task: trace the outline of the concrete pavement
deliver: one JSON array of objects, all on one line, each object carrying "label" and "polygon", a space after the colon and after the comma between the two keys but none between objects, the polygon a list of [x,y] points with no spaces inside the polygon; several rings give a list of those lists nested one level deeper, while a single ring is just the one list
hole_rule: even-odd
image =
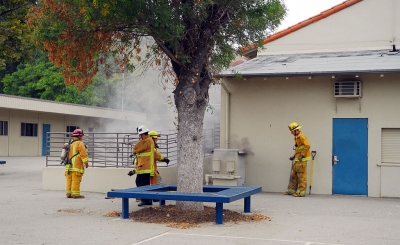
[{"label": "concrete pavement", "polygon": [[[0,165],[0,244],[87,244],[91,245],[160,244],[166,245],[173,244],[206,244],[210,245],[219,244],[274,244],[278,245],[313,244],[355,244],[372,245],[377,244],[394,245],[400,244],[400,198],[374,198],[354,196],[311,195],[304,198],[296,198],[278,193],[262,193],[252,196],[251,210],[271,217],[270,221],[266,220],[248,223],[217,225],[213,223],[202,224],[200,228],[184,230],[167,227],[163,224],[152,224],[136,222],[113,217],[107,217],[103,215],[113,211],[121,212],[121,199],[105,199],[105,193],[94,193],[82,192],[86,199],[66,199],[64,191],[54,191],[42,190],[41,181],[45,161],[45,157],[0,157],[0,160],[6,160],[8,164]],[[224,208],[239,212],[243,212],[243,199],[223,206]],[[135,200],[130,200],[130,211],[138,210]],[[107,181],[105,178],[98,181]]]}]

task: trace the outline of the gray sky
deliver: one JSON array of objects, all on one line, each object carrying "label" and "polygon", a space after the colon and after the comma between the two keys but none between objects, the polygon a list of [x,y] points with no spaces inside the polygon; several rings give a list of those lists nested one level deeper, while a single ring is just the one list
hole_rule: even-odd
[{"label": "gray sky", "polygon": [[277,31],[280,31],[307,19],[320,13],[334,6],[344,2],[346,0],[284,0],[288,10],[287,16],[283,21],[280,27],[278,27]]}]

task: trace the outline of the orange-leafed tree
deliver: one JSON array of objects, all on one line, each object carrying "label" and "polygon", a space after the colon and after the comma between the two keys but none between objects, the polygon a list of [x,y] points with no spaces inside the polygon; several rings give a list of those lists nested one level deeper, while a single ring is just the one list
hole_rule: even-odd
[{"label": "orange-leafed tree", "polygon": [[[203,164],[202,141],[203,121],[209,98],[208,90],[211,84],[215,82],[215,74],[227,67],[236,55],[236,46],[245,46],[251,43],[258,43],[279,25],[286,12],[285,4],[280,0],[106,0],[41,0],[37,7],[32,7],[29,18],[29,24],[34,29],[37,40],[48,51],[50,60],[61,69],[67,84],[74,84],[81,89],[90,84],[100,65],[112,58],[114,62],[119,64],[121,70],[135,68],[130,61],[134,59],[143,65],[155,65],[162,68],[163,81],[172,83],[176,88],[173,92],[175,105],[178,113],[178,192],[202,193],[203,179]],[[202,210],[202,203],[177,202],[177,206],[183,209]],[[141,50],[142,42],[146,42],[146,50]]]}]

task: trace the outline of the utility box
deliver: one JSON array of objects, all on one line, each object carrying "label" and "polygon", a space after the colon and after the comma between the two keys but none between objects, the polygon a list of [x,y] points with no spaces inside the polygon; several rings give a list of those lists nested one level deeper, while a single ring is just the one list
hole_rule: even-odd
[{"label": "utility box", "polygon": [[212,164],[212,174],[205,174],[206,184],[207,186],[211,181],[213,185],[234,186],[245,186],[245,153],[243,150],[233,149],[214,149]]}]

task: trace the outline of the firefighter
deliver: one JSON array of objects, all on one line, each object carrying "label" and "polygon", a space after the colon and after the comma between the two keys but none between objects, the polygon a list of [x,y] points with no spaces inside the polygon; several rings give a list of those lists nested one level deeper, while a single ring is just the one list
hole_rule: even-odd
[{"label": "firefighter", "polygon": [[[136,154],[136,186],[139,187],[143,186],[150,185],[150,178],[155,174],[154,167],[154,143],[152,139],[148,134],[149,132],[148,128],[144,125],[137,127],[137,132],[141,140],[135,144],[132,148],[133,154]],[[138,206],[140,207],[146,205],[152,205],[152,200],[146,199],[142,199]]]},{"label": "firefighter", "polygon": [[159,147],[157,143],[159,135],[156,131],[150,131],[149,134],[153,140],[155,146],[155,150],[154,167],[155,171],[154,176],[151,176],[150,180],[151,184],[159,184],[159,177],[160,175],[157,169],[157,165],[156,161],[166,162],[168,166],[169,162],[169,159],[164,157],[158,150]]},{"label": "firefighter", "polygon": [[292,165],[290,182],[288,188],[284,195],[292,195],[296,197],[303,197],[306,195],[307,183],[307,161],[311,159],[311,155],[310,148],[311,146],[306,136],[298,129],[303,128],[297,122],[293,122],[289,125],[289,129],[294,138],[295,144],[294,148],[295,152],[293,156],[288,159],[294,161],[294,164]]},{"label": "firefighter", "polygon": [[88,169],[88,164],[89,158],[86,149],[86,147],[82,141],[84,135],[83,130],[79,129],[75,129],[71,135],[73,138],[73,142],[71,143],[68,158],[71,162],[70,164],[66,164],[65,170],[66,182],[66,195],[68,198],[72,198],[76,199],[80,198],[84,198],[84,196],[80,194],[80,184],[82,180],[82,177],[85,171],[84,167]]}]

